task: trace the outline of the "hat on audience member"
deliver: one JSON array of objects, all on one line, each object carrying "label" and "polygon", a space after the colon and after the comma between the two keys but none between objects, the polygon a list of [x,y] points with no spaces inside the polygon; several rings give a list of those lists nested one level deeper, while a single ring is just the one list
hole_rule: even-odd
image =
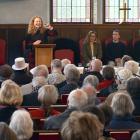
[{"label": "hat on audience member", "polygon": [[27,63],[25,63],[25,59],[23,57],[19,57],[15,59],[15,63],[16,64],[12,65],[12,69],[15,70],[22,70],[28,67],[30,65]]}]

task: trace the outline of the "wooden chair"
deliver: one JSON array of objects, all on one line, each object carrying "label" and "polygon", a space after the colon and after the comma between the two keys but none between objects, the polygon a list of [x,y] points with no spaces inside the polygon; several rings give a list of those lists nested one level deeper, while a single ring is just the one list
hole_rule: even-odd
[{"label": "wooden chair", "polygon": [[62,49],[58,50],[55,50],[54,54],[54,58],[60,59],[61,60],[66,58],[70,60],[72,64],[73,62],[74,64],[74,52],[72,50],[68,49]]},{"label": "wooden chair", "polygon": [[48,132],[44,133],[39,133],[39,140],[61,140],[61,136],[60,136],[59,132],[55,132],[51,133],[52,132]]},{"label": "wooden chair", "polygon": [[61,97],[61,104],[66,105],[67,103],[67,99],[69,94],[62,94]]},{"label": "wooden chair", "polygon": [[129,131],[111,131],[110,133],[111,137],[115,138],[117,140],[131,140],[131,136]]},{"label": "wooden chair", "polygon": [[64,112],[66,110],[67,106],[68,105],[51,105],[52,108],[60,112]]},{"label": "wooden chair", "polygon": [[0,39],[0,65],[2,65],[6,63],[6,43],[4,39]]}]

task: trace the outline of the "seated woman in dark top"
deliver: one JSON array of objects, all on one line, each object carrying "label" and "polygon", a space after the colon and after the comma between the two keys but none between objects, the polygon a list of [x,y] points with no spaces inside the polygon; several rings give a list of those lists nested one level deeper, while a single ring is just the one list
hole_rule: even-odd
[{"label": "seated woman in dark top", "polygon": [[20,106],[23,100],[22,94],[20,88],[16,83],[11,80],[6,80],[2,83],[0,93],[0,122],[4,122],[9,123],[11,116],[12,115],[14,111],[18,109],[18,106]]},{"label": "seated woman in dark top", "polygon": [[[38,16],[34,16],[31,20],[28,26],[28,30],[25,40],[25,47],[24,58],[25,56],[27,63],[29,60],[27,59],[30,59],[31,54],[34,57],[34,50],[34,45],[43,44],[48,43],[48,36],[55,36],[57,35],[57,31],[55,30],[54,29],[51,25],[48,24],[47,27],[44,26],[42,18]],[[33,62],[34,63],[33,61],[34,61],[34,58],[33,59],[32,63]]]}]

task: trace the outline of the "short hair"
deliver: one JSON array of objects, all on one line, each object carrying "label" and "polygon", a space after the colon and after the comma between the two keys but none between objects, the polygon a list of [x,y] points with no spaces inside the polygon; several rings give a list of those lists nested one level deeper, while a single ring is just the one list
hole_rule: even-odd
[{"label": "short hair", "polygon": [[139,70],[139,63],[133,60],[128,60],[130,61],[125,62],[124,67],[128,69],[133,73],[131,74],[137,74]]},{"label": "short hair", "polygon": [[136,77],[134,78],[132,78],[128,80],[126,89],[129,94],[133,97],[138,96],[140,96],[140,79]]},{"label": "short hair", "polygon": [[81,89],[76,89],[72,91],[71,91],[68,97],[68,106],[69,108],[74,107],[79,109],[87,104],[88,100],[87,94]]},{"label": "short hair", "polygon": [[136,130],[138,131],[134,132],[131,138],[131,140],[140,140],[140,130]]},{"label": "short hair", "polygon": [[57,102],[58,96],[58,92],[55,86],[53,85],[45,85],[39,89],[38,94],[38,99],[42,104],[43,106],[50,105],[51,105]]},{"label": "short hair", "polygon": [[120,33],[119,29],[114,29],[113,32],[118,32],[120,35]]},{"label": "short hair", "polygon": [[124,55],[121,60],[121,61],[123,67],[125,63],[126,62],[130,60],[134,60],[133,59],[132,57],[128,55]]},{"label": "short hair", "polygon": [[103,114],[104,112],[105,122],[105,126],[108,126],[111,120],[112,120],[113,112],[112,108],[107,104],[106,103],[102,103],[97,106],[102,110]]},{"label": "short hair", "polygon": [[67,64],[71,64],[71,61],[68,59],[62,59],[61,61],[63,69]]},{"label": "short hair", "polygon": [[87,105],[89,106],[85,106],[82,110],[82,111],[91,113],[97,116],[100,122],[104,125],[105,123],[105,117],[103,111],[99,108],[94,105]]},{"label": "short hair", "polygon": [[18,106],[22,104],[23,99],[23,95],[22,95],[20,87],[14,82],[11,80],[5,80],[2,84],[0,92],[0,104],[5,105],[11,105]]},{"label": "short hair", "polygon": [[100,122],[96,116],[90,113],[86,113],[75,111],[71,113],[70,116],[64,123],[61,130],[61,135],[62,139],[67,140],[98,140],[101,135],[101,132],[103,128],[103,126]]},{"label": "short hair", "polygon": [[18,110],[14,112],[11,118],[11,122],[10,122],[9,126],[16,134],[18,138],[18,140],[30,139],[33,133],[33,122],[30,116],[29,112],[28,112],[25,110]]},{"label": "short hair", "polygon": [[119,92],[115,94],[112,100],[111,106],[114,114],[118,116],[124,116],[129,114],[133,114],[131,113],[133,112],[135,107],[134,108],[134,104],[129,94],[121,92]]},{"label": "short hair", "polygon": [[104,78],[108,80],[110,80],[114,78],[115,76],[115,71],[113,67],[109,66],[105,66],[103,69],[102,73]]},{"label": "short hair", "polygon": [[[76,82],[77,83],[79,81],[80,77],[80,73],[78,69],[77,70],[76,66],[68,67],[66,66],[64,69],[64,74],[66,78],[66,81],[71,83],[72,82]],[[69,66],[71,65],[69,64],[68,64]]]},{"label": "short hair", "polygon": [[62,64],[60,59],[53,59],[51,63],[51,68],[62,68]]},{"label": "short hair", "polygon": [[47,81],[45,77],[41,76],[36,76],[38,77],[35,77],[32,79],[32,83],[33,87],[39,86],[43,86],[43,85],[47,84]]},{"label": "short hair", "polygon": [[42,76],[44,76],[46,79],[49,73],[48,68],[46,65],[40,65],[38,66],[37,66],[31,70],[31,72],[33,75],[33,77]]},{"label": "short hair", "polygon": [[102,68],[102,61],[99,59],[95,59],[91,61],[90,64],[90,69],[93,71],[98,71],[99,72]]},{"label": "short hair", "polygon": [[9,128],[7,124],[3,122],[0,122],[0,139],[3,140],[17,140],[17,137],[13,130]]},{"label": "short hair", "polygon": [[0,66],[0,76],[6,79],[9,79],[13,73],[13,70],[11,66],[7,64],[3,64],[5,65]]},{"label": "short hair", "polygon": [[97,76],[91,75],[87,75],[89,76],[86,76],[83,82],[83,85],[90,84],[95,88],[97,88],[97,87],[99,83],[99,78],[98,80]]}]

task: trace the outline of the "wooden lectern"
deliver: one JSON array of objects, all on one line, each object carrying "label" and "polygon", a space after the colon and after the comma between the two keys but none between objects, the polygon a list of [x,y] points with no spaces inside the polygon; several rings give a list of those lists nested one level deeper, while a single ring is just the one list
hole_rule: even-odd
[{"label": "wooden lectern", "polygon": [[40,45],[35,45],[35,63],[36,67],[38,65],[44,64],[48,66],[49,67],[50,67],[52,59],[53,59],[53,48],[57,45],[55,44],[38,44]]}]

